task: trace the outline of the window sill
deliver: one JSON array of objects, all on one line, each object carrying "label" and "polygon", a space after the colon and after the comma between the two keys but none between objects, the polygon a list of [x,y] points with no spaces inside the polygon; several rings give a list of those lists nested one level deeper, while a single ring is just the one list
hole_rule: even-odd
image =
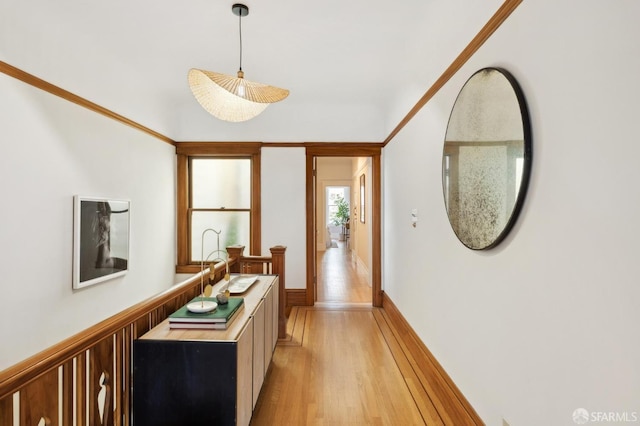
[{"label": "window sill", "polygon": [[182,274],[185,273],[195,274],[200,272],[202,270],[201,269],[200,265],[176,265],[176,273]]}]

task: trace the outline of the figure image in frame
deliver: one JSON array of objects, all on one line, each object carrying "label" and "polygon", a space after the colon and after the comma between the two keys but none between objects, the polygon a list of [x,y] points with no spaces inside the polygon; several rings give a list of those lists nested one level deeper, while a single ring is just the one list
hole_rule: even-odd
[{"label": "figure image in frame", "polygon": [[128,270],[129,250],[129,236],[130,206],[128,201],[75,196],[74,201],[74,255],[73,288],[77,289],[102,282],[125,274]]}]

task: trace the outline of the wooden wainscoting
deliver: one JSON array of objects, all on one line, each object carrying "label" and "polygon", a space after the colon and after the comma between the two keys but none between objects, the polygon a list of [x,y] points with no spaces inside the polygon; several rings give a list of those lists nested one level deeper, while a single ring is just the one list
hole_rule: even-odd
[{"label": "wooden wainscoting", "polygon": [[[200,293],[200,273],[184,282],[173,286],[165,291],[133,306],[7,369],[0,372],[0,426],[12,425],[14,416],[19,417],[19,425],[35,425],[41,422],[49,426],[87,425],[122,426],[131,426],[131,390],[133,385],[132,358],[132,342],[165,319],[173,312]],[[271,247],[272,257],[241,256],[241,252],[231,256],[228,265],[230,269],[264,271],[281,276],[279,294],[284,294],[285,247]],[[220,261],[211,273],[208,268],[204,271],[206,283],[218,282],[225,274],[227,265]],[[286,325],[282,297],[278,304],[279,337],[285,337]],[[17,398],[19,407],[14,414],[14,402]]]}]

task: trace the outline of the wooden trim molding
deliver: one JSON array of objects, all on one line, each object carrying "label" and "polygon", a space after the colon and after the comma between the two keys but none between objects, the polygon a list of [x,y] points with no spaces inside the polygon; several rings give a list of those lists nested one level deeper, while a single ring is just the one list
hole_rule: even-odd
[{"label": "wooden trim molding", "polygon": [[17,79],[25,83],[42,90],[95,112],[146,133],[151,136],[169,144],[175,145],[175,141],[134,121],[81,97],[30,74],[0,60],[0,72]]},{"label": "wooden trim molding", "polygon": [[[190,184],[189,179],[188,160],[188,156],[181,154],[177,154],[177,174],[176,178],[177,192],[176,206],[177,210],[176,218],[177,224],[177,259],[178,265],[189,265],[189,245],[190,241],[188,229],[188,222],[189,190]],[[188,271],[176,271],[180,274]]]},{"label": "wooden trim molding", "polygon": [[226,142],[222,141],[218,142],[176,142],[176,153],[188,156],[204,156],[208,155],[219,156],[245,156],[259,154],[263,143],[259,142]]},{"label": "wooden trim molding", "polygon": [[453,381],[410,325],[386,293],[382,293],[383,311],[396,339],[402,348],[419,380],[423,392],[425,392],[445,424],[463,425],[485,425],[482,420]]},{"label": "wooden trim molding", "polygon": [[286,289],[286,307],[299,306],[307,306],[307,289]]},{"label": "wooden trim molding", "polygon": [[[131,307],[117,314],[26,359],[5,370],[0,372],[0,399],[16,389],[29,383],[47,372],[71,359],[88,348],[111,336],[116,332],[127,327],[139,319],[185,292],[189,292],[193,288],[199,289],[200,280],[198,275],[188,280]],[[220,263],[220,270],[224,270],[224,265]]]},{"label": "wooden trim molding", "polygon": [[261,201],[262,197],[261,186],[261,151],[259,150],[251,155],[252,159],[252,163],[251,202],[251,229],[250,233],[251,243],[250,254],[256,256],[261,255],[262,246],[261,239],[262,230],[261,221],[262,217],[261,210]]},{"label": "wooden trim molding", "polygon": [[195,273],[200,269],[190,262],[191,236],[189,230],[189,212],[191,187],[189,166],[191,158],[219,157],[238,158],[251,158],[251,231],[250,235],[251,243],[250,255],[260,255],[262,246],[261,241],[261,151],[262,143],[258,142],[178,142],[176,145],[177,165],[176,183],[177,187],[176,210],[177,230],[177,258],[176,273]]},{"label": "wooden trim molding", "polygon": [[[77,425],[85,424],[87,403],[96,404],[100,373],[104,371],[112,375],[107,382],[116,393],[115,400],[118,404],[113,412],[119,419],[130,419],[129,391],[132,387],[131,378],[131,342],[162,321],[201,292],[201,274],[199,273],[187,280],[130,307],[0,372],[0,425],[13,424],[13,397],[16,392],[20,392],[20,399],[32,392],[39,395],[20,405],[20,413],[24,413],[23,408],[37,409],[37,419],[48,416],[57,420],[58,406],[65,408],[63,425],[73,424],[69,420],[73,414],[70,409],[74,411]],[[247,263],[258,265],[260,270],[266,269],[282,278],[277,292],[284,295],[285,257],[286,247],[276,246],[271,248],[272,257],[243,257],[240,250],[229,261],[229,268]],[[227,264],[218,262],[212,271],[208,268],[203,271],[205,284],[220,282],[226,272]],[[278,304],[279,337],[284,339],[286,330],[285,307],[281,296]],[[91,425],[103,423],[95,419],[96,407],[88,407]],[[64,390],[60,405],[56,396],[60,384]],[[62,375],[64,383],[58,383],[59,367],[63,367]],[[22,414],[20,424],[32,424]],[[104,424],[124,424],[112,418]],[[46,411],[40,410],[43,400],[46,404]],[[76,405],[70,398],[76,396]],[[70,368],[75,371],[75,380]],[[53,381],[48,380],[51,373]],[[106,398],[109,402],[115,398]]]},{"label": "wooden trim molding", "polygon": [[371,227],[372,231],[371,240],[372,265],[371,266],[372,292],[372,305],[378,307],[383,306],[382,291],[382,270],[381,266],[382,262],[382,241],[381,237],[382,231],[382,213],[381,162],[381,155],[376,155],[371,157],[372,161],[371,168],[372,169],[371,176],[372,183],[371,198],[371,208],[372,212],[371,217],[372,223]]},{"label": "wooden trim molding", "polygon": [[278,338],[286,338],[286,328],[287,324],[286,311],[286,276],[285,257],[286,247],[282,246],[275,246],[270,249],[272,256],[272,270],[278,271],[279,275],[278,300]]},{"label": "wooden trim molding", "polygon": [[314,267],[316,258],[315,223],[314,162],[315,157],[326,156],[355,157],[368,157],[372,159],[371,165],[372,181],[371,198],[372,237],[371,243],[372,257],[372,305],[378,307],[382,306],[381,290],[382,286],[381,271],[382,256],[381,225],[382,206],[381,199],[381,156],[382,146],[378,144],[309,144],[306,149],[306,241],[307,282],[306,293],[306,306],[313,306],[315,302],[315,293],[316,280]]},{"label": "wooden trim molding", "polygon": [[306,225],[306,289],[305,293],[306,299],[304,305],[313,306],[315,302],[315,284],[316,286],[315,265],[316,239],[315,234],[315,217],[314,178],[314,156],[309,153],[308,148],[305,160],[306,175],[305,182]]},{"label": "wooden trim molding", "polygon": [[305,143],[305,146],[307,155],[320,156],[346,156],[351,157],[355,156],[366,157],[381,155],[382,143],[315,143]]},{"label": "wooden trim molding", "polygon": [[448,81],[454,75],[488,39],[500,26],[520,4],[523,0],[506,0],[480,31],[465,48],[421,98],[383,142],[383,146],[387,145],[400,131],[422,108]]},{"label": "wooden trim molding", "polygon": [[262,142],[263,147],[274,148],[274,147],[281,148],[298,148],[305,147],[305,143],[303,142],[289,142],[291,143],[285,142]]},{"label": "wooden trim molding", "polygon": [[[343,149],[369,147],[373,149],[386,146],[422,108],[471,57],[520,4],[523,0],[506,0],[480,31],[406,115],[382,143],[362,143],[300,142],[296,143],[224,142],[179,142],[183,154],[190,155],[189,149],[195,145],[199,151],[203,145],[209,145],[209,149],[213,151],[219,148],[229,151],[230,148],[245,147],[249,144],[258,145],[257,150],[263,145],[274,147],[304,147],[308,149],[320,148],[329,150],[334,149],[334,154],[325,153],[316,155],[331,156],[329,155],[341,156],[337,152]],[[105,116],[142,131],[154,137],[172,145],[177,145],[176,141],[114,112],[19,69],[5,62],[0,61],[0,72],[33,86]]]}]

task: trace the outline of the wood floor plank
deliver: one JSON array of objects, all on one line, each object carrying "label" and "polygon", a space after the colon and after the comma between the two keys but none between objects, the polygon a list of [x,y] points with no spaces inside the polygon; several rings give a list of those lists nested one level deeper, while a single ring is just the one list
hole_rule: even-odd
[{"label": "wood floor plank", "polygon": [[369,284],[370,280],[368,272],[352,259],[352,252],[345,242],[337,242],[338,247],[329,248],[325,251],[317,251],[317,258],[318,271],[317,282],[317,302],[364,303],[371,304],[372,298],[372,290]]},{"label": "wood floor plank", "polygon": [[255,426],[280,424],[295,425],[421,425],[426,424],[419,410],[371,311],[361,310],[327,310],[306,308],[305,332],[301,347],[279,345],[274,353],[273,364],[254,412],[251,424]]},{"label": "wood floor plank", "polygon": [[[422,385],[445,425],[461,426],[483,424],[480,422],[476,422],[445,378],[441,375],[439,366],[434,365],[437,361],[433,360],[432,355],[423,352],[420,343],[415,341],[414,336],[406,330],[400,330],[390,325],[391,332],[395,335],[403,353],[414,371],[418,380]],[[381,310],[381,317],[389,324],[388,314],[385,310]]]},{"label": "wood floor plank", "polygon": [[302,341],[304,330],[304,323],[306,315],[305,307],[293,307],[289,316],[289,320],[287,322],[286,338],[277,340],[279,345],[283,345],[300,346]]},{"label": "wood floor plank", "polygon": [[319,253],[318,300],[314,307],[296,306],[291,309],[287,326],[287,337],[279,340],[251,421],[252,426],[271,425],[383,425],[388,426],[425,425],[460,425],[483,424],[465,400],[458,397],[459,392],[431,354],[405,323],[396,308],[389,312],[371,306],[371,288],[367,283],[367,276],[357,266],[343,245]]},{"label": "wood floor plank", "polygon": [[442,425],[444,424],[439,413],[430,396],[407,357],[386,320],[381,309],[377,309],[374,313],[379,327],[388,344],[400,371],[401,371],[410,389],[415,401],[427,424],[432,425]]}]

